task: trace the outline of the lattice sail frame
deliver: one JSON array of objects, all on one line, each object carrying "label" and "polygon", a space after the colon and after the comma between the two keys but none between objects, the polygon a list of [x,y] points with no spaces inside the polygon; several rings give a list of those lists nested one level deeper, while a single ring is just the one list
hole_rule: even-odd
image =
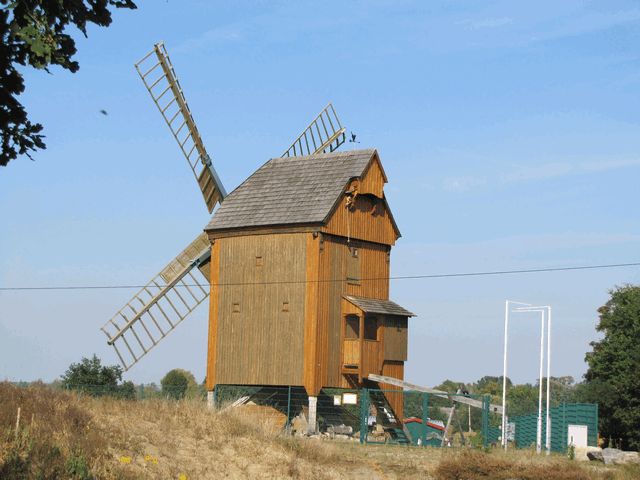
[{"label": "lattice sail frame", "polygon": [[108,339],[107,343],[113,347],[125,371],[135,364],[203,302],[209,295],[210,244],[206,234],[202,233],[138,292],[134,295],[132,299],[101,327]]},{"label": "lattice sail frame", "polygon": [[[132,367],[202,303],[209,295],[211,248],[207,235],[203,232],[172,260],[105,324],[101,328],[107,339],[107,343],[113,347],[125,371]],[[206,151],[163,43],[158,43],[135,67],[190,166],[204,197],[210,214],[217,203],[221,203],[227,195],[226,191],[216,172]],[[330,102],[294,141],[281,157],[308,155],[336,150],[346,141],[345,129],[341,124],[333,106]],[[159,78],[149,80],[160,65],[162,72]],[[149,67],[149,60],[154,53],[158,62]],[[162,103],[167,92],[172,92],[166,104]],[[184,138],[180,137],[186,125],[187,132]],[[182,119],[181,123],[175,119]]]},{"label": "lattice sail frame", "polygon": [[282,157],[310,155],[328,151],[333,152],[343,144],[346,140],[345,129],[342,125],[331,102],[314,118],[314,119],[304,131],[298,136],[287,150],[283,153]]},{"label": "lattice sail frame", "polygon": [[173,66],[163,43],[154,44],[154,49],[135,65],[136,70],[179,146],[191,169],[202,193],[209,213],[213,211],[215,205],[225,197],[227,193],[214,168],[210,157],[205,148],[187,103]]}]

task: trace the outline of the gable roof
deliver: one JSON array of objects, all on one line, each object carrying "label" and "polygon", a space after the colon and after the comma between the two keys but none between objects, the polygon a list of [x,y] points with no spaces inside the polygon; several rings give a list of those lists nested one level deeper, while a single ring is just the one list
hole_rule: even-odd
[{"label": "gable roof", "polygon": [[204,230],[208,231],[237,228],[279,225],[321,223],[326,220],[350,179],[361,176],[373,158],[377,154],[375,149],[353,151],[271,159],[261,167],[225,198]]},{"label": "gable roof", "polygon": [[413,317],[417,315],[405,309],[396,303],[389,300],[384,300],[361,297],[349,296],[345,295],[344,298],[359,308],[366,313],[373,313],[409,317]]}]

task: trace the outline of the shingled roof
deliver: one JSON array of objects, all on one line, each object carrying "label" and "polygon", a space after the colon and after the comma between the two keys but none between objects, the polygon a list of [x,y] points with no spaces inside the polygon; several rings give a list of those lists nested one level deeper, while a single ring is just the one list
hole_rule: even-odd
[{"label": "shingled roof", "polygon": [[318,154],[308,156],[277,158],[269,160],[226,197],[205,228],[205,231],[277,225],[321,223],[326,220],[350,179],[361,176],[372,158],[376,153],[375,149],[369,149],[336,153]]},{"label": "shingled roof", "polygon": [[405,309],[396,303],[389,300],[385,300],[366,298],[362,297],[348,296],[343,297],[366,313],[373,313],[391,315],[409,317],[417,316],[415,314]]}]

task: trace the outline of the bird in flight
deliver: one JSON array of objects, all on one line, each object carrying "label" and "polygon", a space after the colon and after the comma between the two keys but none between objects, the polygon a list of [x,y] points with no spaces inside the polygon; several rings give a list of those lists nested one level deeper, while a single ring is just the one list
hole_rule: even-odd
[{"label": "bird in flight", "polygon": [[102,109],[101,108],[100,113],[106,116],[108,115],[108,112],[106,110]]},{"label": "bird in flight", "polygon": [[349,141],[351,143],[360,143],[360,142],[356,140],[356,133],[355,135],[352,131],[351,133],[351,137]]}]

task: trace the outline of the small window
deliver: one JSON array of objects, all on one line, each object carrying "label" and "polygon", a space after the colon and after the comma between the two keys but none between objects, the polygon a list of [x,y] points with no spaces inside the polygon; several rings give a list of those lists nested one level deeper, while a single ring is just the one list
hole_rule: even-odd
[{"label": "small window", "polygon": [[263,266],[263,257],[261,256],[256,256],[256,266],[259,267]]},{"label": "small window", "polygon": [[284,303],[283,301],[282,311],[285,312],[289,312],[289,303],[290,302],[286,301]]},{"label": "small window", "polygon": [[347,258],[347,283],[355,285],[360,285],[361,277],[361,272],[360,257],[358,249],[354,247],[349,247],[349,254]]},{"label": "small window", "polygon": [[360,318],[356,315],[348,315],[345,320],[346,324],[345,325],[345,339],[359,339],[360,323]]},{"label": "small window", "polygon": [[378,332],[378,317],[366,315],[364,325],[364,340],[378,340],[377,334]]},{"label": "small window", "polygon": [[232,312],[235,313],[239,313],[240,311],[240,307],[239,303],[233,303],[233,307]]}]

